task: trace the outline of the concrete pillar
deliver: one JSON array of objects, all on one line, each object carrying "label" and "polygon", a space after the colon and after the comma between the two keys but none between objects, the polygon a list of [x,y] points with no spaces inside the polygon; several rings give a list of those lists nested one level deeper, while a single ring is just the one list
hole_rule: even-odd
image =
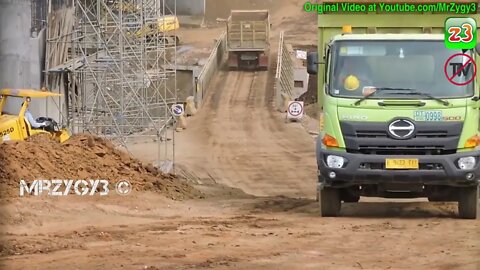
[{"label": "concrete pillar", "polygon": [[0,0],[0,88],[26,88],[31,87],[29,79],[30,75],[30,58],[31,54],[30,45],[30,33],[31,17],[30,2],[27,0]]},{"label": "concrete pillar", "polygon": [[[39,60],[39,39],[31,39],[30,35],[31,27],[31,2],[28,0],[0,0],[0,88],[32,88],[36,89],[40,88],[40,78],[41,64]],[[21,102],[10,99],[6,107],[7,111],[15,111],[20,106]],[[45,101],[33,101],[32,112],[38,111],[38,107]]]}]

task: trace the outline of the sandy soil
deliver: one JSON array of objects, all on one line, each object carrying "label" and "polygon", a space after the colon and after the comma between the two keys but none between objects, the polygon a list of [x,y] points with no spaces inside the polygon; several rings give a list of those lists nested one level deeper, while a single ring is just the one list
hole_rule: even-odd
[{"label": "sandy soil", "polygon": [[[2,205],[0,209],[0,269],[441,269],[480,270],[480,221],[456,220],[456,205],[441,203],[433,204],[418,200],[407,200],[400,202],[377,200],[362,200],[357,204],[345,204],[340,218],[320,218],[314,196],[316,175],[313,138],[300,123],[284,123],[284,116],[274,110],[272,105],[274,64],[272,60],[272,68],[266,72],[221,72],[215,77],[204,105],[196,116],[188,118],[188,128],[177,134],[177,159],[190,183],[203,193],[202,198],[172,201],[157,191],[137,191],[127,196],[46,198],[22,198]],[[273,20],[291,30],[296,26],[291,22],[298,19],[308,21],[312,19],[299,12],[298,1],[291,1],[287,6],[281,7]],[[152,144],[134,144],[131,150],[148,163],[156,158],[150,151]]]},{"label": "sandy soil", "polygon": [[479,245],[478,238],[479,222],[456,220],[449,206],[441,205],[431,206],[424,203],[364,203],[346,206],[343,218],[318,218],[316,204],[312,200],[281,197],[259,198],[250,198],[236,191],[210,189],[217,196],[206,200],[185,202],[172,202],[150,193],[132,195],[128,199],[111,197],[107,200],[72,198],[55,201],[45,201],[35,198],[2,208],[16,214],[2,218],[8,221],[3,227],[5,232],[3,236],[8,242],[0,247],[4,255],[0,261],[1,269],[413,269],[450,269],[475,270],[480,267],[478,259]]},{"label": "sandy soil", "polygon": [[[10,141],[0,145],[0,180],[0,197],[4,200],[18,199],[19,189],[19,179],[23,180],[30,185],[34,180],[51,179],[100,180],[105,179],[113,183],[124,180],[129,181],[136,190],[152,191],[154,190],[169,198],[191,198],[199,195],[194,188],[171,175],[166,175],[153,165],[145,163],[116,148],[112,142],[102,138],[86,134],[76,134],[63,144],[50,139],[50,134],[41,134],[31,137],[26,141]],[[66,191],[61,188],[61,192]],[[100,186],[99,190],[103,190]]]}]

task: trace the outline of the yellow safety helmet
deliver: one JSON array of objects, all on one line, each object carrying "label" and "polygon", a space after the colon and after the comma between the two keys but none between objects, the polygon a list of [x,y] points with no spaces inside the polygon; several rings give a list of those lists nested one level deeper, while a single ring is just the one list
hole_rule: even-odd
[{"label": "yellow safety helmet", "polygon": [[352,75],[349,75],[344,81],[344,87],[346,90],[353,91],[358,89],[360,85],[360,81],[359,80],[356,76]]}]

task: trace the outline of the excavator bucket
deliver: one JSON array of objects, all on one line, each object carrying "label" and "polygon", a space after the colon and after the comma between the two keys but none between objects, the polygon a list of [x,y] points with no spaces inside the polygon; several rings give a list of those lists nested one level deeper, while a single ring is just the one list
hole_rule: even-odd
[{"label": "excavator bucket", "polygon": [[65,128],[59,128],[57,125],[56,128],[52,129],[48,128],[40,131],[40,133],[48,133],[50,134],[52,139],[60,143],[63,143],[70,139],[71,135],[71,133]]},{"label": "excavator bucket", "polygon": [[70,140],[70,135],[68,131],[65,129],[63,129],[61,130],[57,132],[56,132],[55,136],[57,140],[61,143],[62,143],[68,140],[69,138]]}]

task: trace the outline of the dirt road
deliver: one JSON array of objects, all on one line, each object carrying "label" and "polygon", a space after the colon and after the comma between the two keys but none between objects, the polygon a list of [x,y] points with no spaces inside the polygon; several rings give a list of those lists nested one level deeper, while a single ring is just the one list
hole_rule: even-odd
[{"label": "dirt road", "polygon": [[[280,113],[276,113],[273,108],[273,89],[271,80],[274,75],[266,71],[262,72],[223,71],[212,81],[211,96],[204,105],[199,115],[192,119],[187,132],[179,134],[179,160],[184,161],[187,166],[197,173],[207,172],[221,183],[239,188],[248,193],[260,196],[273,195],[300,196],[314,196],[316,171],[313,148],[314,144],[312,139],[303,128],[300,123],[285,124]],[[202,146],[201,156],[198,151],[188,151],[184,146],[196,147]]]},{"label": "dirt road", "polygon": [[213,196],[206,200],[182,202],[173,202],[151,193],[134,194],[127,199],[115,197],[104,199],[66,198],[55,200],[26,199],[19,203],[2,208],[2,213],[9,212],[11,216],[2,216],[3,236],[7,244],[1,247],[0,269],[443,269],[476,270],[480,267],[478,234],[480,230],[479,222],[454,219],[452,207],[441,205],[431,206],[424,203],[365,203],[347,206],[341,218],[318,218],[316,203],[309,199],[273,198],[251,198],[236,190],[223,189],[213,186],[207,189]]}]

